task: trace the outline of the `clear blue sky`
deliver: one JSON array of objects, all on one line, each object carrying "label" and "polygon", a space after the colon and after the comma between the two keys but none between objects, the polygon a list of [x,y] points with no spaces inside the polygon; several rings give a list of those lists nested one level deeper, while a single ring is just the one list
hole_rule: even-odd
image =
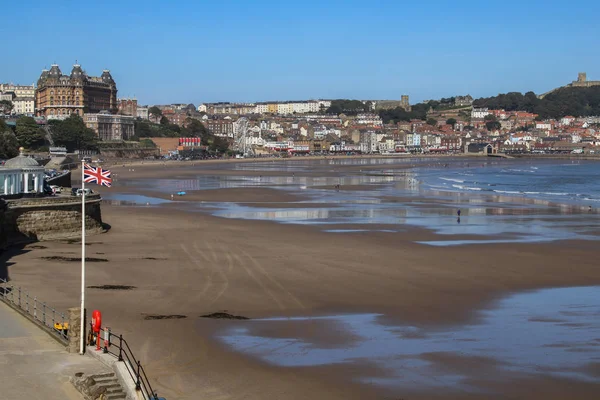
[{"label": "clear blue sky", "polygon": [[94,1],[6,1],[2,4],[0,82],[34,83],[43,68],[57,62],[67,74],[76,59],[90,75],[99,75],[104,68],[110,69],[117,83],[120,97],[135,96],[144,104],[181,102],[252,101],[323,98],[396,99],[402,94],[409,94],[412,102],[469,93],[475,97],[495,95],[500,92],[532,90],[540,93],[575,79],[578,71],[586,71],[589,79],[600,80],[600,1],[498,1],[353,1],[323,0],[317,1],[215,0],[143,1]]}]

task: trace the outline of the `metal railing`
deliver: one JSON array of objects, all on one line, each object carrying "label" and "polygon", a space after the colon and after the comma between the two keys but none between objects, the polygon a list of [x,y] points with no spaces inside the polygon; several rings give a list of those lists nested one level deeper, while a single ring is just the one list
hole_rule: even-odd
[{"label": "metal railing", "polygon": [[[123,362],[130,376],[136,384],[136,390],[141,391],[145,399],[152,400],[159,400],[157,393],[152,387],[140,361],[136,359],[126,340],[123,337],[123,335],[117,335],[111,332],[109,328],[101,328],[98,335],[93,334],[89,337],[97,341],[96,345],[102,349],[103,353],[112,355],[116,357],[118,361]],[[90,323],[90,332],[93,332],[93,328]]]},{"label": "metal railing", "polygon": [[37,296],[33,296],[26,290],[8,283],[7,280],[0,278],[0,300],[28,315],[33,321],[47,328],[60,340],[68,344],[68,323],[65,317],[65,312],[60,312],[50,306],[45,302],[41,301]]}]

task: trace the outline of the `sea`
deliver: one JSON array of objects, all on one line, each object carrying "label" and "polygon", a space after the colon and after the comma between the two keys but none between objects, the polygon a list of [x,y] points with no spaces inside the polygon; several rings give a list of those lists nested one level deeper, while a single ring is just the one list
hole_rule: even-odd
[{"label": "sea", "polygon": [[506,195],[545,200],[559,204],[563,203],[595,207],[600,206],[600,161],[579,161],[559,160],[555,161],[529,160],[507,161],[503,160],[496,162],[464,162],[444,170],[429,168],[416,168],[417,174],[426,189],[455,192],[480,192],[486,194]]}]

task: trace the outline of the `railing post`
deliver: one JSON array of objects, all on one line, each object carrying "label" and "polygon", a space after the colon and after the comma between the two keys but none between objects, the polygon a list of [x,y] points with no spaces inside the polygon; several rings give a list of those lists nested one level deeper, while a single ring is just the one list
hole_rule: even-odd
[{"label": "railing post", "polygon": [[123,361],[122,352],[123,344],[122,340],[123,342],[122,334],[120,334],[119,337],[119,352],[118,361]]},{"label": "railing post", "polygon": [[37,320],[37,296],[34,296],[34,312],[33,317],[34,315],[34,320],[38,321]]},{"label": "railing post", "polygon": [[18,305],[20,309],[21,307],[21,287],[19,287],[18,290]]},{"label": "railing post", "polygon": [[138,361],[137,364],[137,371],[136,390],[141,390],[140,373],[140,361]]},{"label": "railing post", "polygon": [[29,313],[29,293],[27,292],[25,293],[26,297],[26,312]]},{"label": "railing post", "polygon": [[52,328],[55,329],[55,310],[56,309],[52,308]]},{"label": "railing post", "polygon": [[45,326],[46,324],[46,304],[47,303],[43,302],[42,307],[42,321]]}]

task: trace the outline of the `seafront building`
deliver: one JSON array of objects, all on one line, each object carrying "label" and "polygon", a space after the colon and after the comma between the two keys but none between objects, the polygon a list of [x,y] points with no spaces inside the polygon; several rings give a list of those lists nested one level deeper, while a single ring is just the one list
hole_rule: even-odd
[{"label": "seafront building", "polygon": [[118,110],[116,84],[111,75],[109,70],[104,70],[99,77],[89,76],[78,63],[74,65],[69,75],[63,74],[58,65],[54,63],[49,70],[43,70],[38,80],[35,94],[36,102],[36,115],[45,117],[47,119],[66,119],[71,113],[82,117],[87,113],[98,113],[105,111],[111,114],[116,114]]},{"label": "seafront building", "polygon": [[0,194],[10,197],[22,194],[37,193],[43,193],[44,178],[45,176],[44,170],[35,159],[28,157],[23,154],[24,149],[20,148],[20,153],[17,157],[7,160],[3,166],[0,166]]}]

